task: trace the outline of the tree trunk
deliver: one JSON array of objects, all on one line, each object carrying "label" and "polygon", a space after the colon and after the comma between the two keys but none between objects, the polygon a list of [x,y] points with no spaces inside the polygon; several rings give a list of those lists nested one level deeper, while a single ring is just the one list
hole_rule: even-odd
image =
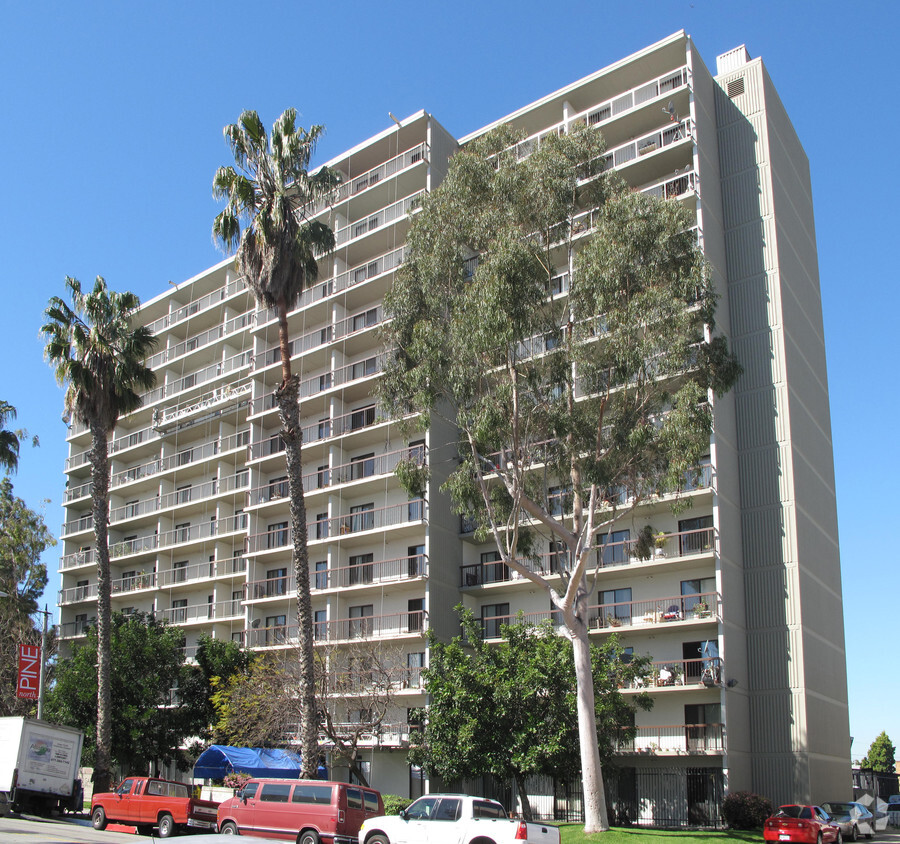
[{"label": "tree trunk", "polygon": [[314,779],[316,775],[318,754],[318,727],[315,688],[315,671],[313,637],[313,622],[310,591],[305,502],[302,481],[302,466],[301,455],[302,437],[299,412],[299,379],[293,375],[289,381],[276,389],[275,394],[283,429],[281,434],[284,439],[290,499],[290,516],[293,544],[293,563],[297,587],[298,659],[301,771],[301,778]]},{"label": "tree trunk", "polygon": [[98,582],[97,638],[98,642],[97,709],[96,749],[93,780],[95,793],[110,791],[111,760],[111,581],[108,540],[108,497],[109,483],[108,434],[101,424],[92,423],[90,427],[92,438],[90,457],[92,468],[92,513],[95,538]]},{"label": "tree trunk", "polygon": [[577,694],[577,711],[584,798],[585,825],[584,830],[586,834],[607,831],[609,826],[597,737],[595,702],[589,640],[587,626],[577,618],[574,624],[568,624],[572,640]]},{"label": "tree trunk", "polygon": [[515,779],[522,809],[522,814],[525,821],[533,821],[533,815],[525,784],[525,776],[520,772],[516,772]]}]

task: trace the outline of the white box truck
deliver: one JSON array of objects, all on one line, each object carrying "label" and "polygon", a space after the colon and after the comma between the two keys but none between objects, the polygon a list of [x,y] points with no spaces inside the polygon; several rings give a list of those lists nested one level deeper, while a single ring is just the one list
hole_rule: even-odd
[{"label": "white box truck", "polygon": [[81,782],[78,778],[84,735],[80,730],[24,717],[0,717],[0,816],[12,810],[48,815],[53,811],[81,811],[83,807],[83,791]]}]

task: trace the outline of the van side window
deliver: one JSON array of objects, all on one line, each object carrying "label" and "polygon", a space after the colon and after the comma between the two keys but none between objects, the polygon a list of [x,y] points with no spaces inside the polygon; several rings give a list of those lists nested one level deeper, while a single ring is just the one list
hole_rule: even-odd
[{"label": "van side window", "polygon": [[238,796],[244,799],[253,799],[256,795],[259,786],[259,782],[248,782],[243,788]]},{"label": "van side window", "polygon": [[363,792],[365,804],[365,810],[377,813],[378,811],[378,795],[374,792],[366,790]]},{"label": "van side window", "polygon": [[264,783],[262,787],[260,799],[264,802],[275,802],[284,803],[288,802],[289,797],[292,784],[288,783]]},{"label": "van side window", "polygon": [[292,798],[292,803],[315,804],[319,804],[330,805],[332,794],[332,786],[299,784],[294,787]]},{"label": "van side window", "polygon": [[362,794],[359,788],[346,788],[347,802],[347,809],[363,809],[363,803]]}]

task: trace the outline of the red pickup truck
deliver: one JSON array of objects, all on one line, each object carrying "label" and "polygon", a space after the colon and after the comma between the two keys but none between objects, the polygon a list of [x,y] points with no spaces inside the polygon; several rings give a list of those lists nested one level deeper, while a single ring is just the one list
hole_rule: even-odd
[{"label": "red pickup truck", "polygon": [[132,776],[124,780],[114,792],[93,794],[91,812],[92,826],[98,830],[104,829],[110,821],[136,826],[138,834],[149,835],[156,826],[159,838],[169,838],[185,828],[215,831],[218,803],[191,797],[190,785],[156,778]]}]

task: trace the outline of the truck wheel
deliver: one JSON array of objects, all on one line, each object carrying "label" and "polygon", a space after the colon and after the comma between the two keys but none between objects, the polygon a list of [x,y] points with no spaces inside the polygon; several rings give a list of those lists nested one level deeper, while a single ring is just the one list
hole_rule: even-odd
[{"label": "truck wheel", "polygon": [[107,820],[103,806],[97,806],[93,811],[91,816],[92,826],[95,830],[104,830],[107,825]]},{"label": "truck wheel", "polygon": [[225,835],[239,835],[239,831],[237,826],[233,822],[229,821],[223,824],[219,830],[219,833]]},{"label": "truck wheel", "polygon": [[298,838],[298,844],[320,844],[320,837],[315,830],[304,830]]},{"label": "truck wheel", "polygon": [[159,819],[158,823],[159,835],[160,838],[168,838],[173,836],[176,834],[174,820],[170,814],[163,814]]}]

